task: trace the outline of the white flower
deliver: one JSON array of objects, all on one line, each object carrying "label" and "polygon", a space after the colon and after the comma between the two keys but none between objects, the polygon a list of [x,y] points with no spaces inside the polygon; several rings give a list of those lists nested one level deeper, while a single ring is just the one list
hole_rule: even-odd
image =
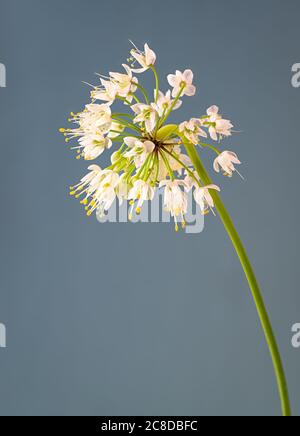
[{"label": "white flower", "polygon": [[227,176],[232,177],[234,171],[236,171],[234,164],[238,164],[237,165],[241,164],[240,160],[239,160],[237,155],[233,152],[229,151],[224,151],[215,159],[214,163],[214,167],[215,171],[219,173],[220,171],[220,166]]},{"label": "white flower", "polygon": [[113,139],[117,138],[125,129],[126,128],[124,125],[117,122],[112,122],[111,126],[111,130],[108,134],[108,138]]},{"label": "white flower", "polygon": [[111,72],[110,74],[112,83],[114,83],[117,88],[117,95],[120,97],[124,98],[128,101],[131,102],[133,98],[132,94],[137,90],[137,86],[136,85],[138,82],[137,78],[133,78],[132,72],[129,66],[125,64],[122,65],[126,72],[126,74],[117,73]]},{"label": "white flower", "polygon": [[202,128],[202,124],[200,120],[194,118],[189,121],[184,122],[180,124],[179,129],[179,131],[184,133],[185,136],[192,144],[197,145],[199,142],[199,136],[206,138],[207,138],[207,134],[206,133]]},{"label": "white flower", "polygon": [[[171,92],[170,90],[165,94],[162,93],[164,92],[159,91],[158,99],[154,106],[159,116],[161,117],[166,114],[171,107],[174,101],[171,97]],[[176,104],[172,110],[176,110],[180,108],[182,104],[182,101],[178,100]],[[156,90],[155,93],[156,95]]]},{"label": "white flower", "polygon": [[110,80],[100,79],[102,86],[103,87],[95,87],[95,90],[91,92],[91,98],[94,100],[106,101],[110,106],[115,100],[117,95],[118,89],[115,83],[111,82]]},{"label": "white flower", "polygon": [[137,214],[140,214],[142,205],[146,201],[152,201],[154,197],[155,193],[155,189],[143,180],[137,180],[134,184],[128,195],[128,199],[132,201],[132,206],[131,210],[129,214],[129,218],[132,219],[132,214],[134,206],[135,208],[135,203],[133,203],[137,200],[138,201],[136,211]]},{"label": "white flower", "polygon": [[98,187],[94,194],[94,200],[95,204],[93,204],[91,209],[89,210],[88,215],[90,215],[95,209],[99,209],[100,216],[111,207],[116,197],[116,189],[120,178],[118,174],[110,170],[106,170],[102,172],[102,177]]},{"label": "white flower", "polygon": [[143,165],[149,154],[153,152],[155,148],[155,144],[151,141],[148,140],[144,142],[136,138],[132,137],[126,137],[128,138],[124,138],[124,143],[132,149],[126,153],[125,153],[124,157],[126,158],[130,158],[134,157],[135,165],[138,169],[139,168]]},{"label": "white flower", "polygon": [[125,173],[123,173],[120,177],[118,185],[116,187],[116,193],[119,199],[120,203],[121,204],[122,204],[124,199],[128,200],[129,193],[132,186],[128,181],[128,175]]},{"label": "white flower", "polygon": [[176,229],[177,232],[179,230],[177,222],[179,218],[183,222],[183,226],[185,225],[184,216],[187,212],[187,208],[188,204],[187,195],[180,187],[181,186],[185,187],[185,182],[182,180],[174,180],[176,181],[169,180],[165,180],[160,183],[159,187],[165,187],[164,194],[164,206],[166,211],[169,212],[175,221]]},{"label": "white flower", "polygon": [[145,127],[147,132],[150,133],[155,129],[157,120],[157,112],[155,106],[155,104],[148,105],[140,103],[139,103],[132,106],[131,107],[135,114],[137,114],[136,118],[134,120],[135,123],[145,123]]},{"label": "white flower", "polygon": [[84,199],[80,202],[86,206],[87,215],[90,216],[95,209],[100,209],[100,215],[105,211],[107,211],[111,206],[116,196],[116,188],[119,182],[119,175],[111,170],[102,170],[98,165],[93,165],[88,168],[91,171],[83,178],[82,178],[79,184],[72,187],[70,194],[78,198],[84,195]]},{"label": "white flower", "polygon": [[71,189],[70,195],[75,195],[79,192],[83,193],[82,192],[84,189],[86,190],[83,192],[85,192],[89,189],[85,189],[85,188],[86,188],[92,185],[93,183],[98,177],[101,174],[102,170],[98,165],[92,165],[88,167],[89,173],[82,178],[80,182],[76,185],[71,187],[70,189]]},{"label": "white flower", "polygon": [[219,113],[219,107],[215,106],[211,106],[207,111],[208,117],[209,131],[211,138],[216,141],[220,138],[227,137],[232,135],[231,131],[233,127],[232,123],[228,120],[222,118],[222,117]]},{"label": "white flower", "polygon": [[80,127],[83,131],[91,131],[91,130],[100,132],[103,134],[107,133],[110,130],[112,122],[111,115],[111,111],[110,107],[106,104],[90,104],[86,106],[85,111],[79,114],[79,118],[78,122]]},{"label": "white flower", "polygon": [[109,149],[112,145],[112,141],[107,137],[105,137],[100,134],[96,132],[97,133],[92,133],[84,136],[79,139],[80,146],[75,148],[83,148],[82,153],[85,160],[93,160],[100,156],[104,151],[105,149]]},{"label": "white flower", "polygon": [[214,185],[208,185],[204,187],[196,187],[195,191],[194,192],[194,198],[196,202],[197,203],[198,203],[203,214],[207,214],[209,211],[210,208],[211,210],[214,206],[214,202],[212,197],[209,191],[211,189],[220,192],[220,188],[218,186]]},{"label": "white flower", "polygon": [[184,182],[185,180],[186,189],[188,192],[195,187],[199,187],[200,181],[198,174],[195,170],[190,172],[185,172],[185,177]]},{"label": "white flower", "polygon": [[149,69],[150,68],[155,65],[156,59],[156,55],[153,50],[152,51],[148,45],[149,44],[145,44],[144,49],[144,53],[140,52],[137,48],[131,50],[131,54],[136,61],[143,67],[139,69],[133,69],[131,70],[135,73],[142,73]]},{"label": "white flower", "polygon": [[174,88],[172,94],[173,98],[178,96],[180,92],[183,88],[182,95],[193,96],[194,96],[196,92],[196,88],[193,84],[193,72],[190,70],[185,70],[184,73],[181,72],[177,70],[175,75],[170,74],[168,77],[168,81],[170,85]]}]

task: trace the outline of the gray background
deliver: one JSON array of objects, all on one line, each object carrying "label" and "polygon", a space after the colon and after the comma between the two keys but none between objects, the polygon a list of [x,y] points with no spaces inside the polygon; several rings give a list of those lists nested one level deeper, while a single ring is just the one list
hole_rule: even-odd
[{"label": "gray background", "polygon": [[[206,221],[205,232],[199,235],[175,234],[172,225],[102,225],[85,217],[79,204],[68,197],[68,186],[85,173],[86,163],[76,161],[57,132],[70,110],[79,110],[88,99],[88,89],[81,81],[97,81],[93,73],[119,70],[128,53],[130,38],[140,45],[147,41],[159,54],[158,68],[162,77],[178,68],[192,67],[196,75],[197,97],[185,100],[184,108],[175,115],[176,122],[201,113],[211,104],[218,104],[242,132],[226,142],[225,148],[236,150],[244,163],[242,170],[248,181],[215,179],[223,187],[223,197],[247,246],[262,287],[284,358],[295,414],[300,411],[300,351],[291,347],[291,325],[300,321],[299,268],[298,244],[299,240],[299,112],[300,90],[291,87],[291,66],[299,60],[299,24],[300,4],[299,0],[237,0],[133,1],[67,0],[61,1],[1,0],[0,29],[0,61],[6,64],[8,75],[7,89],[0,89],[1,157],[0,161],[1,227],[0,321],[7,325],[8,348],[0,351],[0,413],[12,415],[136,415],[279,415],[280,409],[271,363],[248,287],[235,254],[220,222],[211,216]],[[213,156],[207,153],[207,164]]]}]

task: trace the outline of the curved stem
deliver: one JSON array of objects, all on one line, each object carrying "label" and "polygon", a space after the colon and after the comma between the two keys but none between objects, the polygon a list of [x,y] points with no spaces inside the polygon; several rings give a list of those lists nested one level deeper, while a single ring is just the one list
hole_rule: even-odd
[{"label": "curved stem", "polygon": [[166,122],[177,103],[182,95],[183,92],[186,86],[187,85],[183,85],[180,89],[179,93],[178,94],[174,100],[171,106],[165,115],[164,115],[159,124],[159,127],[163,126],[165,122]]},{"label": "curved stem", "polygon": [[155,101],[156,102],[158,101],[159,93],[159,78],[156,70],[154,66],[151,67],[151,68],[153,72],[155,79],[156,84]]},{"label": "curved stem", "polygon": [[147,93],[145,89],[140,84],[136,83],[135,85],[142,93],[145,99],[145,101],[149,106],[150,102],[150,101]]},{"label": "curved stem", "polygon": [[[288,388],[283,366],[279,350],[269,317],[265,305],[254,271],[242,242],[235,228],[230,216],[225,207],[219,195],[215,192],[211,192],[218,212],[225,228],[230,238],[237,253],[247,278],[254,300],[263,329],[272,359],[275,371],[281,402],[283,416],[291,416],[291,408],[289,398]],[[202,181],[206,185],[212,184],[212,182],[203,165],[195,148],[192,144],[185,143],[185,147]]]}]

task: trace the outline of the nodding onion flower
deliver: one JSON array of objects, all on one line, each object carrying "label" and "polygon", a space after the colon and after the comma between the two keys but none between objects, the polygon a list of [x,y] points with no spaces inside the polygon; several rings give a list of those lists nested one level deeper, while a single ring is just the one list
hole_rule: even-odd
[{"label": "nodding onion flower", "polygon": [[[128,218],[133,218],[133,213],[140,214],[144,203],[153,200],[157,190],[162,190],[164,194],[164,208],[174,217],[176,231],[179,230],[179,221],[185,229],[185,217],[188,207],[188,192],[192,191],[195,202],[199,205],[202,214],[216,211],[220,217],[237,253],[249,283],[269,347],[275,369],[283,412],[286,417],[291,415],[286,379],[277,344],[254,272],[244,247],[229,215],[219,195],[220,189],[211,179],[202,161],[202,154],[207,152],[216,154],[213,163],[214,170],[219,173],[221,169],[224,175],[231,177],[238,172],[234,165],[242,164],[234,152],[220,150],[221,141],[232,135],[233,124],[220,114],[219,107],[214,105],[207,109],[206,114],[184,121],[178,125],[167,123],[173,111],[181,108],[183,96],[195,96],[196,88],[193,83],[194,73],[189,69],[168,75],[167,80],[172,89],[162,92],[156,68],[157,57],[153,50],[146,44],[143,52],[134,46],[127,61],[131,65],[123,64],[124,73],[111,72],[106,76],[100,75],[100,85],[93,86],[91,100],[80,113],[71,113],[70,122],[74,124],[73,128],[61,129],[67,143],[75,142],[71,149],[75,150],[77,159],[94,160],[107,150],[111,149],[110,165],[104,169],[95,164],[88,166],[89,172],[76,185],[71,187],[70,194],[80,200],[89,217],[95,210],[99,216],[106,214],[117,197],[120,202],[128,201],[131,206]],[[134,75],[152,71],[155,81],[154,100],[150,95]],[[115,101],[124,105],[124,112],[114,112],[112,108]],[[218,142],[218,146],[211,144],[208,138]]]},{"label": "nodding onion flower", "polygon": [[[194,73],[188,69],[168,75],[167,79],[172,88],[164,92],[159,88],[159,78],[155,66],[157,58],[155,53],[146,43],[142,52],[136,46],[130,51],[129,65],[123,63],[124,72],[109,72],[107,76],[99,75],[101,86],[95,86],[91,94],[91,102],[87,104],[82,112],[71,114],[70,120],[76,127],[61,130],[69,144],[73,141],[78,142],[70,148],[76,152],[76,158],[91,161],[96,159],[107,150],[112,150],[111,165],[104,170],[94,166],[89,167],[90,173],[76,186],[71,188],[71,194],[80,199],[88,215],[98,209],[100,215],[109,209],[115,199],[129,202],[131,206],[129,215],[132,219],[134,212],[139,214],[144,202],[153,200],[156,190],[164,191],[164,206],[174,219],[176,231],[179,230],[178,221],[185,227],[185,217],[188,207],[188,192],[193,189],[195,201],[200,205],[201,212],[205,214],[213,210],[214,203],[209,191],[219,188],[202,180],[198,177],[189,155],[185,151],[185,142],[214,150],[217,155],[213,166],[218,173],[220,166],[226,175],[232,175],[234,171],[233,164],[240,163],[236,155],[230,152],[223,153],[211,144],[201,142],[210,136],[214,139],[221,139],[231,132],[232,124],[221,117],[218,106],[209,107],[205,115],[185,121],[176,126],[167,124],[170,114],[181,107],[183,96],[193,96],[197,90],[193,83]],[[147,71],[153,71],[155,80],[154,93],[148,93],[135,76]],[[127,109],[122,113],[114,112],[113,104],[118,101]],[[154,95],[152,101],[148,95]]]}]

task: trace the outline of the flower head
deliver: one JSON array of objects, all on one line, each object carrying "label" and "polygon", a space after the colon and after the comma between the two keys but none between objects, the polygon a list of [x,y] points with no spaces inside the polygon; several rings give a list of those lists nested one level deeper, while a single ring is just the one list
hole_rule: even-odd
[{"label": "flower head", "polygon": [[196,88],[193,84],[193,78],[194,76],[192,71],[190,70],[185,70],[183,73],[177,70],[174,76],[173,74],[168,75],[168,79],[169,85],[173,87],[172,97],[177,97],[180,93],[181,91],[181,95],[194,96],[196,92]]},{"label": "flower head", "polygon": [[142,73],[146,71],[150,68],[155,65],[156,59],[156,55],[153,50],[151,50],[148,44],[145,44],[144,48],[144,52],[139,51],[135,46],[135,48],[131,50],[131,54],[135,61],[136,61],[140,64],[142,68],[136,69],[131,70],[135,73]]},{"label": "flower head", "polygon": [[[173,88],[165,93],[159,90],[159,80],[156,68],[156,55],[146,43],[143,53],[135,47],[131,52],[131,68],[123,63],[124,73],[110,72],[108,77],[100,75],[101,86],[94,88],[91,94],[92,101],[86,105],[83,111],[72,115],[70,121],[76,125],[72,129],[60,129],[68,141],[75,140],[79,143],[73,147],[77,152],[77,158],[83,157],[86,161],[96,159],[111,147],[113,151],[107,160],[111,163],[103,170],[97,165],[91,165],[88,173],[78,184],[71,188],[71,194],[82,201],[89,216],[96,210],[100,218],[112,205],[117,197],[120,203],[128,200],[130,207],[129,217],[132,218],[134,210],[140,215],[144,202],[153,200],[157,189],[164,193],[164,206],[174,219],[177,231],[180,220],[184,228],[188,205],[188,192],[192,192],[195,200],[199,205],[204,215],[214,208],[214,196],[211,191],[220,191],[219,187],[213,184],[203,187],[203,181],[198,166],[193,164],[194,160],[190,147],[200,145],[199,153],[203,153],[207,147],[219,154],[214,163],[214,169],[218,172],[222,169],[226,175],[231,176],[240,162],[236,154],[228,151],[221,153],[217,146],[199,140],[210,136],[216,140],[231,135],[233,124],[221,117],[218,106],[213,106],[208,109],[206,115],[174,125],[167,122],[173,111],[182,105],[181,96],[193,96],[197,90],[193,83],[193,74],[192,70],[178,71],[168,76],[168,82]],[[147,91],[133,74],[143,72],[152,69],[155,80],[154,100],[151,100]],[[117,100],[123,101],[125,110],[113,112],[113,103]],[[133,68],[136,62],[141,68]],[[129,105],[131,111],[125,112]]]},{"label": "flower head", "polygon": [[215,159],[214,163],[214,167],[215,171],[219,173],[221,168],[227,176],[232,177],[233,174],[236,170],[234,166],[235,164],[237,165],[241,164],[241,163],[236,153],[229,151],[224,151]]}]

